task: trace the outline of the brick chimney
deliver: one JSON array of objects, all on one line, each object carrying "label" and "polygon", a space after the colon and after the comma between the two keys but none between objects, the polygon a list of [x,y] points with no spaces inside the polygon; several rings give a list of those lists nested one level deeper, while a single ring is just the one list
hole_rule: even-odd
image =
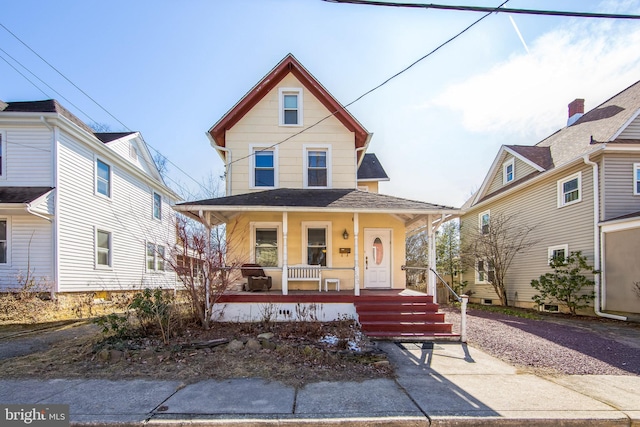
[{"label": "brick chimney", "polygon": [[567,126],[570,126],[576,122],[584,113],[584,99],[576,99],[568,105],[568,117]]}]

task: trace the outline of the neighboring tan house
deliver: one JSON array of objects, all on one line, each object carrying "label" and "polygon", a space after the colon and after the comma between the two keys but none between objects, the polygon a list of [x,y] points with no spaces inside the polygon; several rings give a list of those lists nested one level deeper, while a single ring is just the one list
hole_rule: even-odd
[{"label": "neighboring tan house", "polygon": [[[463,240],[465,228],[486,226],[493,215],[514,214],[519,221],[535,228],[535,238],[541,240],[523,254],[516,256],[507,274],[507,296],[516,306],[533,306],[532,296],[536,293],[530,284],[531,280],[551,271],[549,260],[554,256],[579,251],[588,258],[588,262],[603,273],[595,276],[595,313],[603,311],[627,314],[640,314],[640,294],[634,293],[634,282],[640,282],[640,264],[637,257],[640,252],[640,81],[626,89],[584,115],[584,100],[578,98],[570,104],[568,125],[533,146],[502,146],[478,192],[463,207],[464,214],[461,219]],[[473,293],[470,300],[490,304],[500,301],[486,280],[490,273],[488,264],[479,259],[476,270],[467,271],[464,277]]]},{"label": "neighboring tan house", "polygon": [[136,289],[146,286],[175,287],[175,273],[166,270],[162,255],[175,243],[175,214],[171,207],[179,197],[164,184],[145,143],[138,132],[110,133],[95,133],[84,123],[54,100],[0,103],[0,291],[23,287],[28,280],[41,289],[59,293],[118,291]]},{"label": "neighboring tan house", "polygon": [[[262,265],[266,273],[273,277],[273,288],[283,295],[302,290],[318,292],[329,278],[328,288],[333,291],[338,281],[340,289],[358,297],[361,290],[401,290],[405,288],[405,272],[400,268],[405,262],[405,236],[413,229],[427,227],[431,236],[444,217],[459,212],[453,208],[378,194],[378,182],[389,179],[374,154],[365,154],[372,136],[292,55],[288,55],[208,131],[211,143],[226,164],[226,197],[182,203],[174,208],[210,225],[227,224],[228,242],[232,247],[228,258]],[[320,265],[321,280],[305,267]]]}]

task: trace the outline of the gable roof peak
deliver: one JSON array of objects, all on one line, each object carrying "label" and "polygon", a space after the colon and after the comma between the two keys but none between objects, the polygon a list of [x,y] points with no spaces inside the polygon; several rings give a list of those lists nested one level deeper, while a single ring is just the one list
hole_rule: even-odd
[{"label": "gable roof peak", "polygon": [[370,137],[369,133],[346,109],[295,57],[292,53],[289,53],[248,92],[221,118],[209,129],[208,133],[211,137],[214,144],[220,147],[226,147],[226,131],[230,129],[250,111],[267,93],[273,89],[289,74],[293,74],[307,90],[317,98],[344,126],[355,134],[355,148],[365,147]]}]

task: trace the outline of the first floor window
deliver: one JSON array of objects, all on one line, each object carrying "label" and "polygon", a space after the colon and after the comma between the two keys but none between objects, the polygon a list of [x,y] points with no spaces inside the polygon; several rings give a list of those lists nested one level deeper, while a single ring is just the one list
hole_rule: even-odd
[{"label": "first floor window", "polygon": [[635,163],[634,166],[634,195],[640,195],[640,163]]},{"label": "first floor window", "polygon": [[581,201],[581,175],[582,174],[578,173],[563,180],[558,181],[558,207],[564,206],[579,202]]},{"label": "first floor window", "polygon": [[96,235],[97,244],[96,245],[96,262],[98,266],[102,266],[106,267],[111,266],[111,233],[106,231],[101,230],[97,230]]},{"label": "first floor window", "polygon": [[548,248],[548,255],[549,263],[554,260],[560,261],[564,261],[569,254],[568,251],[568,245],[559,245],[557,246],[553,246]]},{"label": "first floor window", "polygon": [[147,243],[146,255],[147,265],[147,271],[165,271],[165,247],[161,245],[157,245],[152,243]]},{"label": "first floor window", "polygon": [[7,220],[0,220],[0,264],[6,264],[7,262],[8,239],[7,226]]},{"label": "first floor window", "polygon": [[490,260],[479,259],[477,262],[477,281],[485,283],[488,282],[493,282],[495,277],[495,270],[493,262]]},{"label": "first floor window", "polygon": [[307,228],[307,264],[312,265],[318,265],[327,266],[327,228]]},{"label": "first floor window", "polygon": [[278,228],[255,228],[255,246],[254,250],[255,258],[255,263],[265,267],[278,267]]}]

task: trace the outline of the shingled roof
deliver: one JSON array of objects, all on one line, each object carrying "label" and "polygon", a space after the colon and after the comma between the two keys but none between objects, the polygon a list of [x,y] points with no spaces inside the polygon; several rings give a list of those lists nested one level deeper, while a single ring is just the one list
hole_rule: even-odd
[{"label": "shingled roof", "polygon": [[37,113],[58,113],[72,122],[84,130],[92,134],[95,132],[81,120],[64,107],[54,99],[48,99],[50,100],[32,101],[9,102],[7,107],[2,112],[14,112]]},{"label": "shingled roof", "polygon": [[17,187],[13,186],[11,187],[0,187],[0,204],[25,204],[33,201],[37,199],[52,190],[52,187]]},{"label": "shingled roof", "polygon": [[357,179],[363,181],[385,181],[390,180],[384,169],[380,163],[377,157],[374,153],[366,153],[358,169],[357,174]]},{"label": "shingled roof", "polygon": [[456,208],[400,198],[352,189],[275,189],[263,191],[183,203],[175,206],[215,206],[221,208],[247,207],[274,208],[282,209],[287,207],[300,208],[318,208],[349,212],[354,211],[387,211],[391,210],[408,211],[427,211],[456,210]]},{"label": "shingled roof", "polygon": [[102,132],[100,133],[96,133],[94,134],[98,139],[104,143],[107,143],[124,137],[136,133],[134,132]]}]

